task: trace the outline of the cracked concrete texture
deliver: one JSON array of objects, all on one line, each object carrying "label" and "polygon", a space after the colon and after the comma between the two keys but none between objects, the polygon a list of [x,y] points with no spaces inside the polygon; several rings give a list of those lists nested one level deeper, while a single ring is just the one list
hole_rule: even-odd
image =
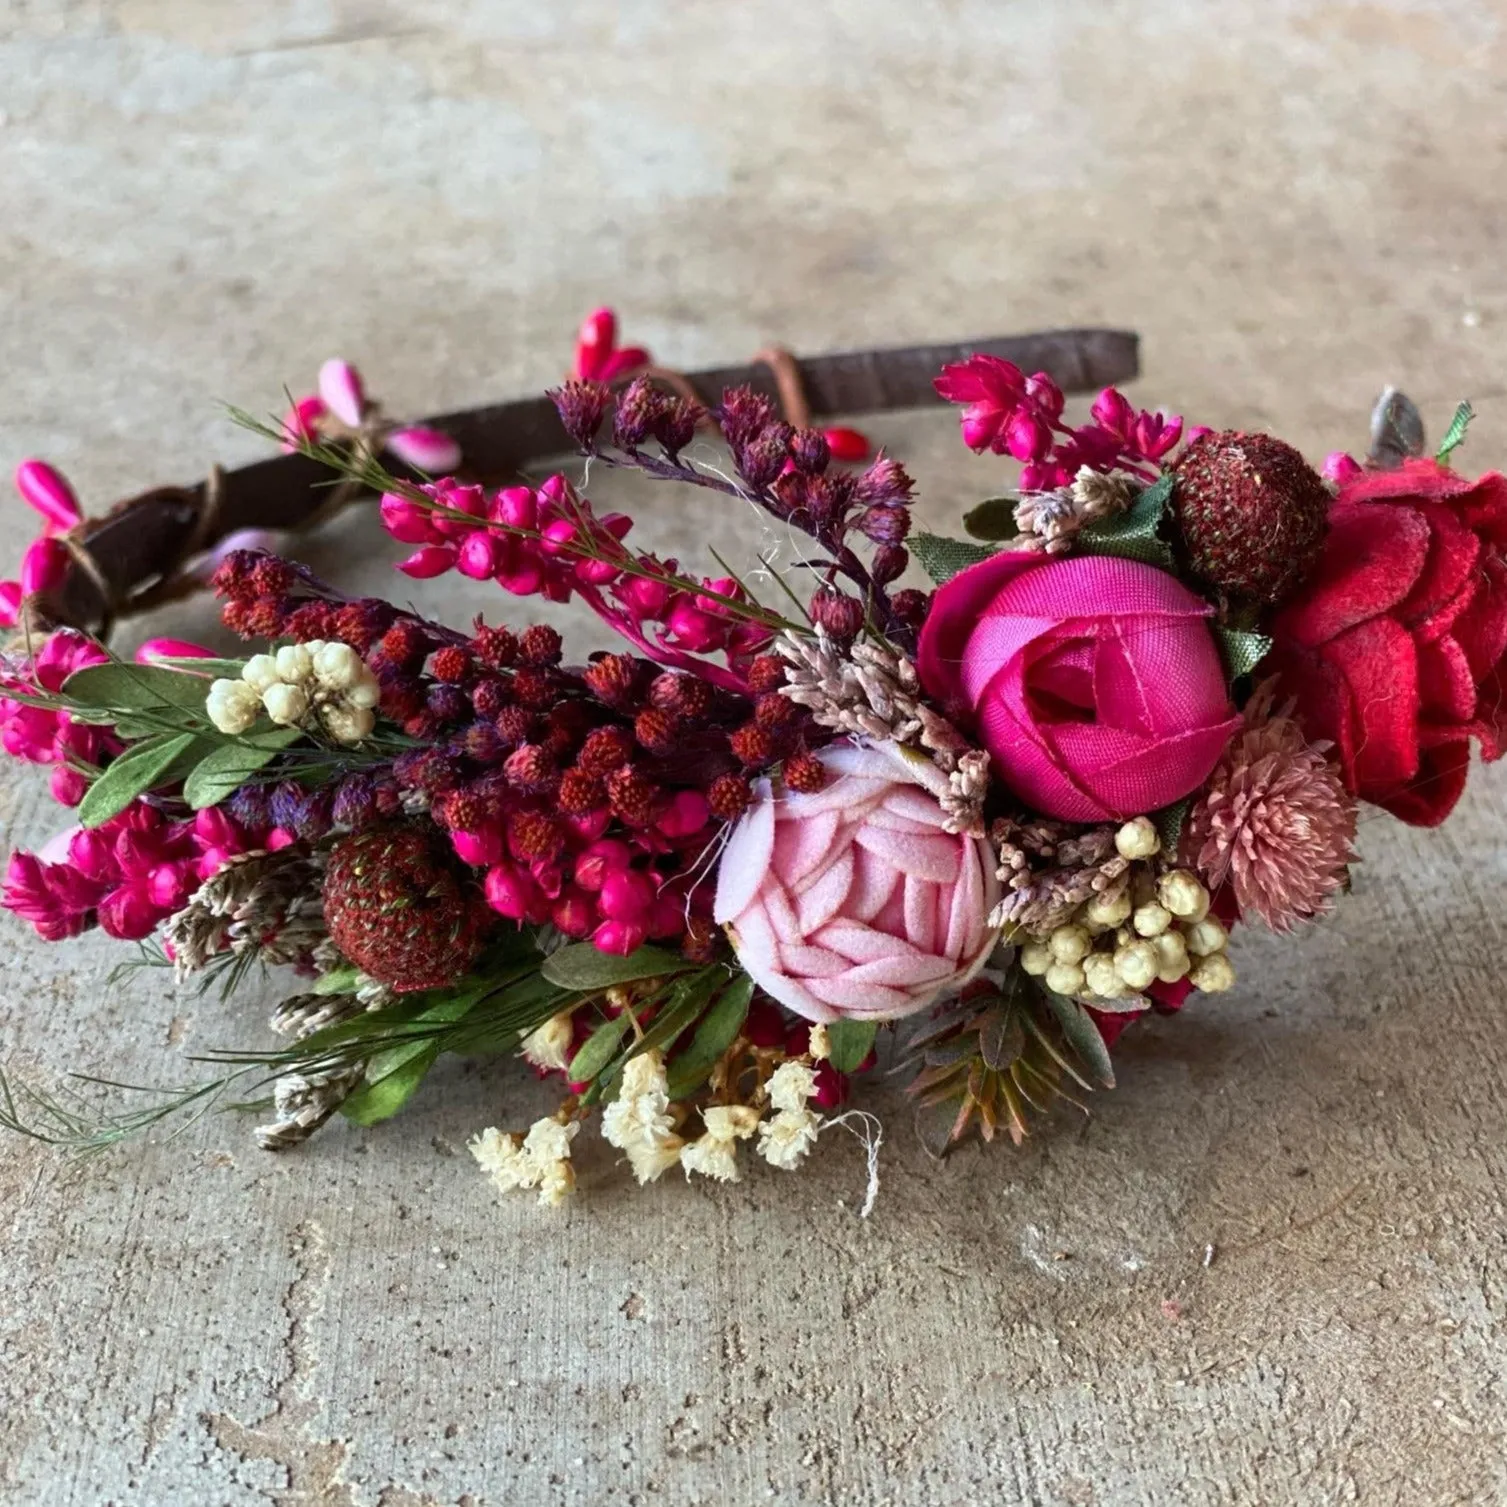
[{"label": "cracked concrete texture", "polygon": [[[861,1223],[862,1148],[833,1135],[801,1176],[757,1175],[737,1187],[623,1188],[599,1143],[584,1151],[582,1196],[558,1217],[492,1196],[462,1151],[471,1130],[530,1119],[540,1091],[507,1065],[446,1064],[400,1122],[368,1132],[338,1126],[285,1159],[259,1154],[234,1115],[82,1165],[14,1140],[0,1163],[0,1501],[29,1504],[940,1503],[1486,1502],[1507,1499],[1502,980],[1507,777],[1486,771],[1443,833],[1367,821],[1356,888],[1334,924],[1291,943],[1241,938],[1242,987],[1126,1039],[1120,1089],[1030,1142],[929,1165],[887,1090],[880,1206]],[[250,8],[190,0],[14,0],[0,11],[0,459],[51,457],[94,505],[258,450],[220,416],[219,398],[268,409],[338,350],[397,411],[422,412],[532,389],[558,374],[579,314],[604,299],[668,362],[740,357],[771,337],[808,350],[1075,322],[1134,322],[1146,335],[1141,396],[1211,423],[1272,426],[1315,454],[1356,440],[1377,387],[1401,381],[1439,423],[1464,393],[1482,410],[1464,458],[1481,467],[1506,457],[1507,24],[1493,0],[1062,3],[473,3],[283,0]],[[50,948],[5,918],[5,1065],[45,1082],[73,1069],[140,1083],[187,1081],[186,1053],[257,1041],[269,1000],[172,997],[153,976],[106,983],[120,950],[99,937]],[[936,523],[998,480],[938,412],[868,425],[913,465]],[[693,558],[711,527],[754,545],[757,521],[594,479],[596,492],[640,505],[644,537]],[[306,548],[320,568],[381,587],[391,555],[367,519],[348,518]],[[32,772],[0,772],[5,844],[38,845],[59,823]],[[460,620],[492,599],[416,585],[413,597]],[[30,529],[17,504],[0,516],[4,559],[16,558]],[[212,614],[193,603],[160,624],[203,634]]]}]

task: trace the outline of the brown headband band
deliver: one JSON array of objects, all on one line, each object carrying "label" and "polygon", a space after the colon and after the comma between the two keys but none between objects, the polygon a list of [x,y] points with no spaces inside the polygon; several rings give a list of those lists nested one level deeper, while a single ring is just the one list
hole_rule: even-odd
[{"label": "brown headband band", "polygon": [[[231,471],[215,471],[209,480],[187,487],[159,487],[118,504],[106,517],[83,524],[72,542],[78,564],[46,616],[77,627],[99,630],[122,605],[142,606],[158,583],[171,582],[186,560],[236,531],[248,529],[291,530],[306,526],[330,503],[330,470],[303,455],[282,455]],[[910,409],[936,401],[932,383],[941,367],[979,352],[1009,360],[1024,370],[1046,372],[1065,392],[1083,392],[1132,379],[1138,374],[1137,336],[1124,331],[1088,329],[1055,331],[951,344],[833,354],[799,359],[797,369],[812,418]],[[569,451],[553,404],[542,395],[422,420],[423,425],[447,432],[461,447],[465,476],[494,485],[516,478],[525,466]],[[701,395],[744,384],[777,397],[776,373],[764,362],[688,373],[685,380]]]}]

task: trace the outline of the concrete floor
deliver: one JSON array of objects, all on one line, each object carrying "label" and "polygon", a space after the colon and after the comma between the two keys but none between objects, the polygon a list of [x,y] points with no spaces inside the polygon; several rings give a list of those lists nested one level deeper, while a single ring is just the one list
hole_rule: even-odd
[{"label": "concrete floor", "polygon": [[[81,1165],[12,1139],[0,1163],[0,1499],[7,1504],[811,1504],[1471,1503],[1507,1500],[1507,1291],[1503,880],[1507,769],[1484,773],[1443,834],[1367,821],[1356,890],[1335,924],[1288,945],[1241,939],[1242,987],[1126,1039],[1120,1089],[1030,1143],[929,1164],[888,1092],[879,1209],[860,1223],[861,1148],[835,1135],[801,1176],[757,1175],[737,1187],[623,1188],[592,1137],[579,1199],[559,1216],[494,1198],[461,1149],[477,1126],[527,1120],[537,1093],[512,1067],[446,1066],[401,1121],[366,1133],[339,1125],[294,1156],[261,1155],[233,1115]],[[0,19],[0,462],[39,452],[62,466],[93,505],[257,452],[221,415],[220,399],[270,409],[336,351],[357,360],[393,409],[417,413],[535,389],[560,373],[580,313],[607,299],[667,362],[738,358],[772,337],[809,350],[1095,320],[1145,331],[1143,397],[1210,423],[1271,426],[1316,455],[1359,440],[1374,391],[1397,380],[1440,422],[1462,394],[1482,411],[1462,461],[1483,468],[1507,456],[1507,21],[1497,0],[1377,0],[750,3],[383,0],[9,0]],[[98,937],[53,949],[4,918],[3,1060],[42,1082],[73,1069],[143,1083],[187,1080],[186,1052],[259,1041],[269,999],[174,998],[153,975],[106,987],[120,948]],[[935,523],[998,480],[939,412],[869,426],[913,464]],[[712,527],[753,544],[758,525],[695,499],[640,496],[644,536],[690,555]],[[348,519],[309,552],[322,567],[380,586],[392,554],[368,521]],[[0,773],[4,842],[37,846],[60,822],[32,771]],[[13,501],[0,518],[7,561],[29,537],[30,516]],[[211,611],[196,603],[158,625],[205,632]],[[484,599],[443,600],[458,621]]]}]

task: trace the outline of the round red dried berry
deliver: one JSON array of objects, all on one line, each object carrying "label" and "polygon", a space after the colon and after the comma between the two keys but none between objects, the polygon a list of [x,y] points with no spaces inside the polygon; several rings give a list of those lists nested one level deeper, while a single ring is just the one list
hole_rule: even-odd
[{"label": "round red dried berry", "polygon": [[518,811],[508,818],[508,838],[510,850],[520,862],[530,863],[551,858],[557,855],[563,846],[563,836],[556,821],[545,813],[533,811]]},{"label": "round red dried berry", "polygon": [[759,726],[775,731],[787,727],[799,714],[796,705],[785,696],[776,692],[763,694],[755,701],[755,719]]},{"label": "round red dried berry", "polygon": [[563,651],[563,640],[558,631],[549,625],[535,624],[526,629],[518,640],[517,655],[520,664],[536,667],[549,667],[560,663]]},{"label": "round red dried berry", "polygon": [[776,749],[776,740],[769,730],[751,721],[738,729],[730,737],[729,742],[733,753],[745,767],[754,768],[768,763],[774,756]]},{"label": "round red dried berry", "polygon": [[488,914],[464,878],[430,834],[414,827],[373,828],[341,838],[330,851],[323,890],[324,912],[331,938],[344,955],[371,977],[400,993],[451,984],[464,975],[481,951]]},{"label": "round red dried berry", "polygon": [[827,778],[826,766],[813,755],[808,753],[795,756],[785,761],[783,768],[783,781],[787,788],[798,793],[809,794],[815,793],[824,788]]},{"label": "round red dried berry", "polygon": [[473,646],[476,654],[483,664],[495,669],[505,668],[513,664],[517,656],[518,640],[507,627],[478,625],[473,640]]},{"label": "round red dried berry", "polygon": [[585,772],[599,777],[607,775],[627,762],[633,751],[633,740],[627,730],[619,727],[606,727],[593,730],[587,737],[577,757],[577,764]]},{"label": "round red dried berry", "polygon": [[676,744],[678,726],[676,718],[666,711],[651,707],[638,714],[634,724],[635,736],[639,744],[652,753],[664,754],[670,752]]},{"label": "round red dried berry", "polygon": [[559,680],[552,670],[526,667],[516,670],[512,682],[513,694],[521,705],[538,710],[544,710],[553,706],[559,697]]},{"label": "round red dried berry", "polygon": [[459,684],[465,680],[470,672],[470,659],[466,652],[458,646],[448,645],[436,651],[430,663],[430,671],[434,678],[444,683]]},{"label": "round red dried berry", "polygon": [[543,793],[553,788],[558,779],[556,763],[548,751],[536,744],[524,744],[509,755],[503,766],[505,775],[512,786],[528,793]]},{"label": "round red dried berry", "polygon": [[707,801],[714,815],[725,822],[735,820],[742,815],[752,801],[752,791],[746,778],[732,774],[724,774],[716,778],[707,790]]},{"label": "round red dried berry", "polygon": [[383,635],[380,641],[381,654],[385,660],[399,669],[416,670],[422,662],[428,650],[428,639],[424,631],[411,621],[403,620],[391,626]]},{"label": "round red dried berry", "polygon": [[656,788],[645,775],[629,766],[625,766],[607,775],[606,786],[611,805],[618,817],[629,825],[640,826],[647,824],[652,814]]},{"label": "round red dried berry", "polygon": [[708,683],[692,675],[667,672],[656,677],[651,685],[649,694],[652,705],[688,722],[698,722],[709,714],[714,704],[714,691]]},{"label": "round red dried berry", "polygon": [[571,816],[586,816],[600,809],[606,801],[602,780],[579,769],[571,769],[562,776],[556,795],[557,804],[562,812]]},{"label": "round red dried berry", "polygon": [[606,654],[594,661],[587,669],[584,676],[586,683],[596,697],[609,706],[624,707],[631,704],[639,681],[639,665],[631,656]]},{"label": "round red dried berry", "polygon": [[787,666],[784,660],[774,655],[761,655],[751,661],[745,674],[750,690],[756,693],[775,691],[785,683]]},{"label": "round red dried berry", "polygon": [[933,594],[913,588],[908,588],[895,593],[891,598],[891,605],[897,617],[904,623],[914,628],[918,628],[924,623],[930,607]]}]

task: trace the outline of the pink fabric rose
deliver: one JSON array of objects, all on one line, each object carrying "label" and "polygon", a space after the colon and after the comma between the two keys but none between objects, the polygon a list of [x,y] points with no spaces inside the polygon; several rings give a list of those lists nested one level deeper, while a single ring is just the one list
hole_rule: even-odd
[{"label": "pink fabric rose", "polygon": [[1002,552],[958,574],[938,589],[920,639],[919,670],[924,687],[958,720],[975,724],[1000,776],[1027,806],[1049,816],[1076,822],[1124,820],[1173,803],[1200,787],[1240,724],[1229,701],[1221,657],[1205,622],[1213,608],[1169,575],[1146,564],[1116,557],[1086,556],[1058,560],[1035,552]]},{"label": "pink fabric rose", "polygon": [[776,1000],[813,1023],[848,1017],[887,1019],[911,1014],[964,983],[986,960],[996,939],[986,920],[999,898],[994,859],[984,839],[947,833],[941,806],[906,771],[903,754],[840,743],[817,754],[835,778],[817,794],[774,794],[768,781],[760,782],[759,799],[738,823],[721,859],[714,917],[727,928],[744,970]]}]

